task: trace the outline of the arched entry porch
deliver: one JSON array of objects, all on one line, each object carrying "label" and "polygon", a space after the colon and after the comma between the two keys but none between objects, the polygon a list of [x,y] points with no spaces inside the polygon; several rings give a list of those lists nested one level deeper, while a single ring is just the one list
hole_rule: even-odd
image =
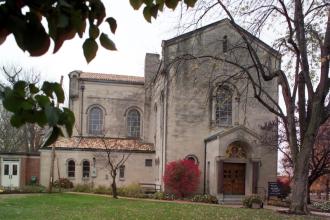
[{"label": "arched entry porch", "polygon": [[227,198],[239,198],[245,195],[253,193],[257,193],[258,185],[259,167],[260,161],[256,161],[252,159],[251,155],[252,149],[248,143],[243,141],[234,141],[226,147],[225,154],[217,158],[217,162],[218,172],[217,171],[218,193],[219,196],[223,201]]}]

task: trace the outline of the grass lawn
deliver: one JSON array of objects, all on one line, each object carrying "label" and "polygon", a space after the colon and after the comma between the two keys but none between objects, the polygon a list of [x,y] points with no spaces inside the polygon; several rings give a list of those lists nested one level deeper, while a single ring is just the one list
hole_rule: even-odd
[{"label": "grass lawn", "polygon": [[135,200],[121,199],[115,200],[111,198],[89,195],[57,194],[48,195],[43,193],[42,195],[6,196],[0,195],[0,219],[7,220],[22,219],[26,220],[31,219],[35,220],[40,219],[44,220],[63,219],[82,219],[86,220],[113,219],[155,219],[159,220],[164,219],[169,219],[173,220],[180,219],[189,219],[187,220],[198,219],[206,220],[208,219],[249,220],[282,219],[280,220],[291,219],[303,220],[312,219],[317,219],[319,218],[296,216],[289,216],[283,215],[267,210],[256,210],[240,208],[230,208],[192,204],[182,204],[158,202],[154,202],[139,200]]}]

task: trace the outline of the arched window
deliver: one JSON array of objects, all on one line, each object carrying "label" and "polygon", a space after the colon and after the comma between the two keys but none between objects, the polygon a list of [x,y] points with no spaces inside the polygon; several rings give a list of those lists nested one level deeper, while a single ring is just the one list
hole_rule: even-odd
[{"label": "arched window", "polygon": [[129,111],[127,115],[127,122],[128,136],[131,137],[140,137],[140,112],[135,109],[133,109]]},{"label": "arched window", "polygon": [[216,98],[215,115],[216,123],[218,126],[222,126],[231,125],[232,123],[232,94],[231,90],[227,87],[226,86],[223,86],[219,87],[216,93]]},{"label": "arched window", "polygon": [[83,163],[83,168],[82,166],[83,172],[83,177],[88,178],[90,175],[90,162],[86,160],[84,160]]},{"label": "arched window", "polygon": [[185,157],[185,160],[188,160],[194,162],[195,164],[199,164],[198,158],[194,155],[192,154],[188,155]]},{"label": "arched window", "polygon": [[102,108],[94,106],[96,107],[92,107],[89,112],[89,117],[88,126],[89,124],[88,130],[89,134],[97,135],[102,134],[103,124],[103,113]]},{"label": "arched window", "polygon": [[75,177],[75,161],[73,160],[69,160],[68,163],[67,167],[67,171],[68,177]]}]

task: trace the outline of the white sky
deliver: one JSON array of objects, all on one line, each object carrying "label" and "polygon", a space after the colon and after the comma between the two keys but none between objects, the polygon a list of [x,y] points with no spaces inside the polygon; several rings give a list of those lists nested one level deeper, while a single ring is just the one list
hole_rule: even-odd
[{"label": "white sky", "polygon": [[[180,6],[175,14],[170,9],[163,13],[159,13],[157,20],[153,20],[152,24],[148,23],[143,16],[142,9],[135,11],[130,5],[128,0],[108,0],[104,1],[107,11],[107,16],[113,16],[117,21],[118,27],[115,35],[111,34],[107,22],[100,27],[116,44],[118,51],[115,52],[106,50],[100,46],[96,57],[88,65],[83,55],[82,45],[84,40],[77,37],[64,43],[60,50],[56,54],[52,54],[53,45],[51,45],[49,52],[43,56],[37,57],[30,57],[28,52],[25,53],[17,46],[13,36],[8,36],[6,41],[0,47],[0,66],[20,66],[26,69],[34,69],[40,72],[42,80],[55,81],[59,81],[62,74],[64,77],[64,88],[67,92],[68,86],[68,73],[74,70],[78,70],[94,72],[143,76],[144,68],[144,57],[147,52],[154,53],[161,53],[161,41],[175,36],[179,33],[176,28],[179,23],[179,16]],[[207,23],[218,19],[212,14],[212,18]],[[88,36],[88,29],[86,29],[86,37]]]},{"label": "white sky", "polygon": [[[8,36],[6,41],[0,47],[0,66],[21,66],[26,69],[34,69],[40,71],[42,80],[55,81],[59,81],[62,74],[65,78],[64,85],[66,91],[68,87],[68,73],[74,70],[78,70],[94,72],[143,76],[144,66],[144,57],[146,52],[157,53],[161,53],[161,41],[174,36],[173,31],[174,24],[165,16],[167,13],[160,15],[158,19],[151,24],[145,21],[141,10],[135,11],[129,4],[129,0],[109,0],[104,2],[107,8],[107,15],[114,17],[117,21],[118,27],[115,35],[111,34],[107,22],[100,27],[116,44],[118,51],[115,52],[104,49],[100,45],[96,58],[88,64],[83,55],[82,45],[85,40],[77,37],[64,43],[60,50],[56,54],[52,54],[53,45],[51,45],[49,52],[43,56],[37,57],[30,57],[28,52],[25,53],[17,46],[13,36]],[[88,29],[86,29],[87,35],[88,37]]]}]

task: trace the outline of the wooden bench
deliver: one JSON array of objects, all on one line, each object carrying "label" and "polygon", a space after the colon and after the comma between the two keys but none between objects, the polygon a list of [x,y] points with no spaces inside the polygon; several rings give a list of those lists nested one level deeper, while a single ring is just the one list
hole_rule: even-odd
[{"label": "wooden bench", "polygon": [[152,183],[139,183],[139,184],[141,188],[143,193],[148,194],[152,194],[160,191],[160,185],[159,185]]}]

